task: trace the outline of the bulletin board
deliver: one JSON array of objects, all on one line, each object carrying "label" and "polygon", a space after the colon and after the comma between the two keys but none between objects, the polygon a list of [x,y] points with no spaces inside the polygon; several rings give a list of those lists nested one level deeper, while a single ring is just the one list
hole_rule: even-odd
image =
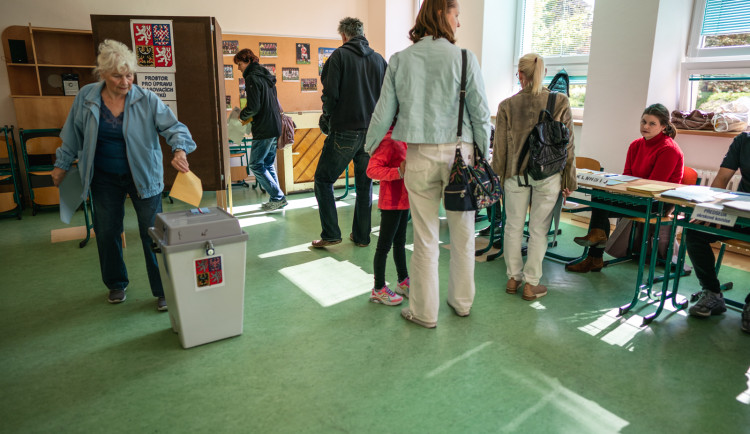
[{"label": "bulletin board", "polygon": [[[319,48],[326,48],[335,49],[342,45],[341,39],[316,39],[300,37],[267,36],[255,35],[223,34],[223,41],[225,46],[233,46],[229,41],[237,41],[237,50],[249,48],[258,56],[262,65],[275,64],[275,71],[277,92],[284,111],[288,112],[319,111],[322,107],[321,97],[322,93],[322,86],[319,73]],[[240,79],[242,74],[233,62],[234,54],[225,54],[223,57],[225,68],[231,67],[232,73],[232,78],[227,78],[225,73],[225,85],[226,97],[230,99],[230,105],[226,105],[228,114],[232,107],[240,107]],[[297,64],[297,47],[298,43],[309,44],[309,64]],[[282,68],[299,68],[299,81],[283,81],[282,74]],[[277,57],[266,57],[261,55],[260,48],[260,43],[275,43]],[[316,79],[316,90],[312,92],[302,92],[302,79]]]}]

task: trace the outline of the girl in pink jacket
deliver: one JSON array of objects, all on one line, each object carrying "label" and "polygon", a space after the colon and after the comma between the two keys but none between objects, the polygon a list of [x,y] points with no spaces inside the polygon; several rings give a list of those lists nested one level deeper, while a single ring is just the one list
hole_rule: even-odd
[{"label": "girl in pink jacket", "polygon": [[[409,201],[403,178],[407,146],[405,142],[396,141],[391,138],[392,126],[370,159],[366,173],[371,179],[380,181],[378,205],[381,212],[380,230],[373,264],[374,274],[374,285],[369,299],[373,302],[388,305],[397,305],[402,303],[403,299],[399,294],[409,297],[409,280],[405,252],[406,230],[409,213]],[[398,279],[394,294],[385,284],[385,272],[387,255],[393,245],[393,256],[397,271]]]}]

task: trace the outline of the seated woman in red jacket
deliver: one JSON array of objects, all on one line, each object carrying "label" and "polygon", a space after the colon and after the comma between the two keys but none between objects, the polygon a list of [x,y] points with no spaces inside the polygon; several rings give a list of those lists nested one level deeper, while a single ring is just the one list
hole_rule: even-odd
[{"label": "seated woman in red jacket", "polygon": [[[676,135],[675,127],[670,122],[670,115],[666,107],[661,104],[653,104],[645,109],[640,120],[640,130],[642,138],[637,139],[631,143],[628,150],[623,174],[646,179],[676,183],[680,183],[683,175],[683,154],[677,143],[673,140]],[[576,272],[600,271],[603,267],[603,255],[610,231],[609,217],[620,217],[624,215],[597,208],[593,208],[587,236],[573,238],[578,245],[590,247],[587,258],[579,263],[566,265],[566,270]]]}]

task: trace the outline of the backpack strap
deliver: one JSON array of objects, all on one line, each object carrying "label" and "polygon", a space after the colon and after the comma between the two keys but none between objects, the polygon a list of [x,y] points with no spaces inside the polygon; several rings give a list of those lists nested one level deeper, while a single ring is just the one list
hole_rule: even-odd
[{"label": "backpack strap", "polygon": [[547,105],[546,109],[550,116],[550,120],[554,120],[554,110],[556,103],[556,95],[559,93],[555,91],[551,91],[548,97]]},{"label": "backpack strap", "polygon": [[459,142],[462,135],[463,117],[464,108],[465,104],[466,84],[467,56],[466,49],[462,49],[462,64],[460,88],[459,99],[459,110],[457,131],[457,135]]}]

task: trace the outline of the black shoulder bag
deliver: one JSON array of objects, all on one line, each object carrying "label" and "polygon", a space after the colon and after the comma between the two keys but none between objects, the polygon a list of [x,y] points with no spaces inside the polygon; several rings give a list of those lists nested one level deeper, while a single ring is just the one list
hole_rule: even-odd
[{"label": "black shoulder bag", "polygon": [[500,181],[483,155],[478,146],[474,140],[474,154],[472,166],[468,166],[464,161],[460,151],[463,120],[463,111],[465,103],[467,58],[466,50],[462,48],[462,59],[461,88],[459,96],[459,109],[456,152],[449,179],[449,183],[444,190],[444,208],[449,211],[473,211],[490,206],[497,202],[502,197],[502,190]]}]

